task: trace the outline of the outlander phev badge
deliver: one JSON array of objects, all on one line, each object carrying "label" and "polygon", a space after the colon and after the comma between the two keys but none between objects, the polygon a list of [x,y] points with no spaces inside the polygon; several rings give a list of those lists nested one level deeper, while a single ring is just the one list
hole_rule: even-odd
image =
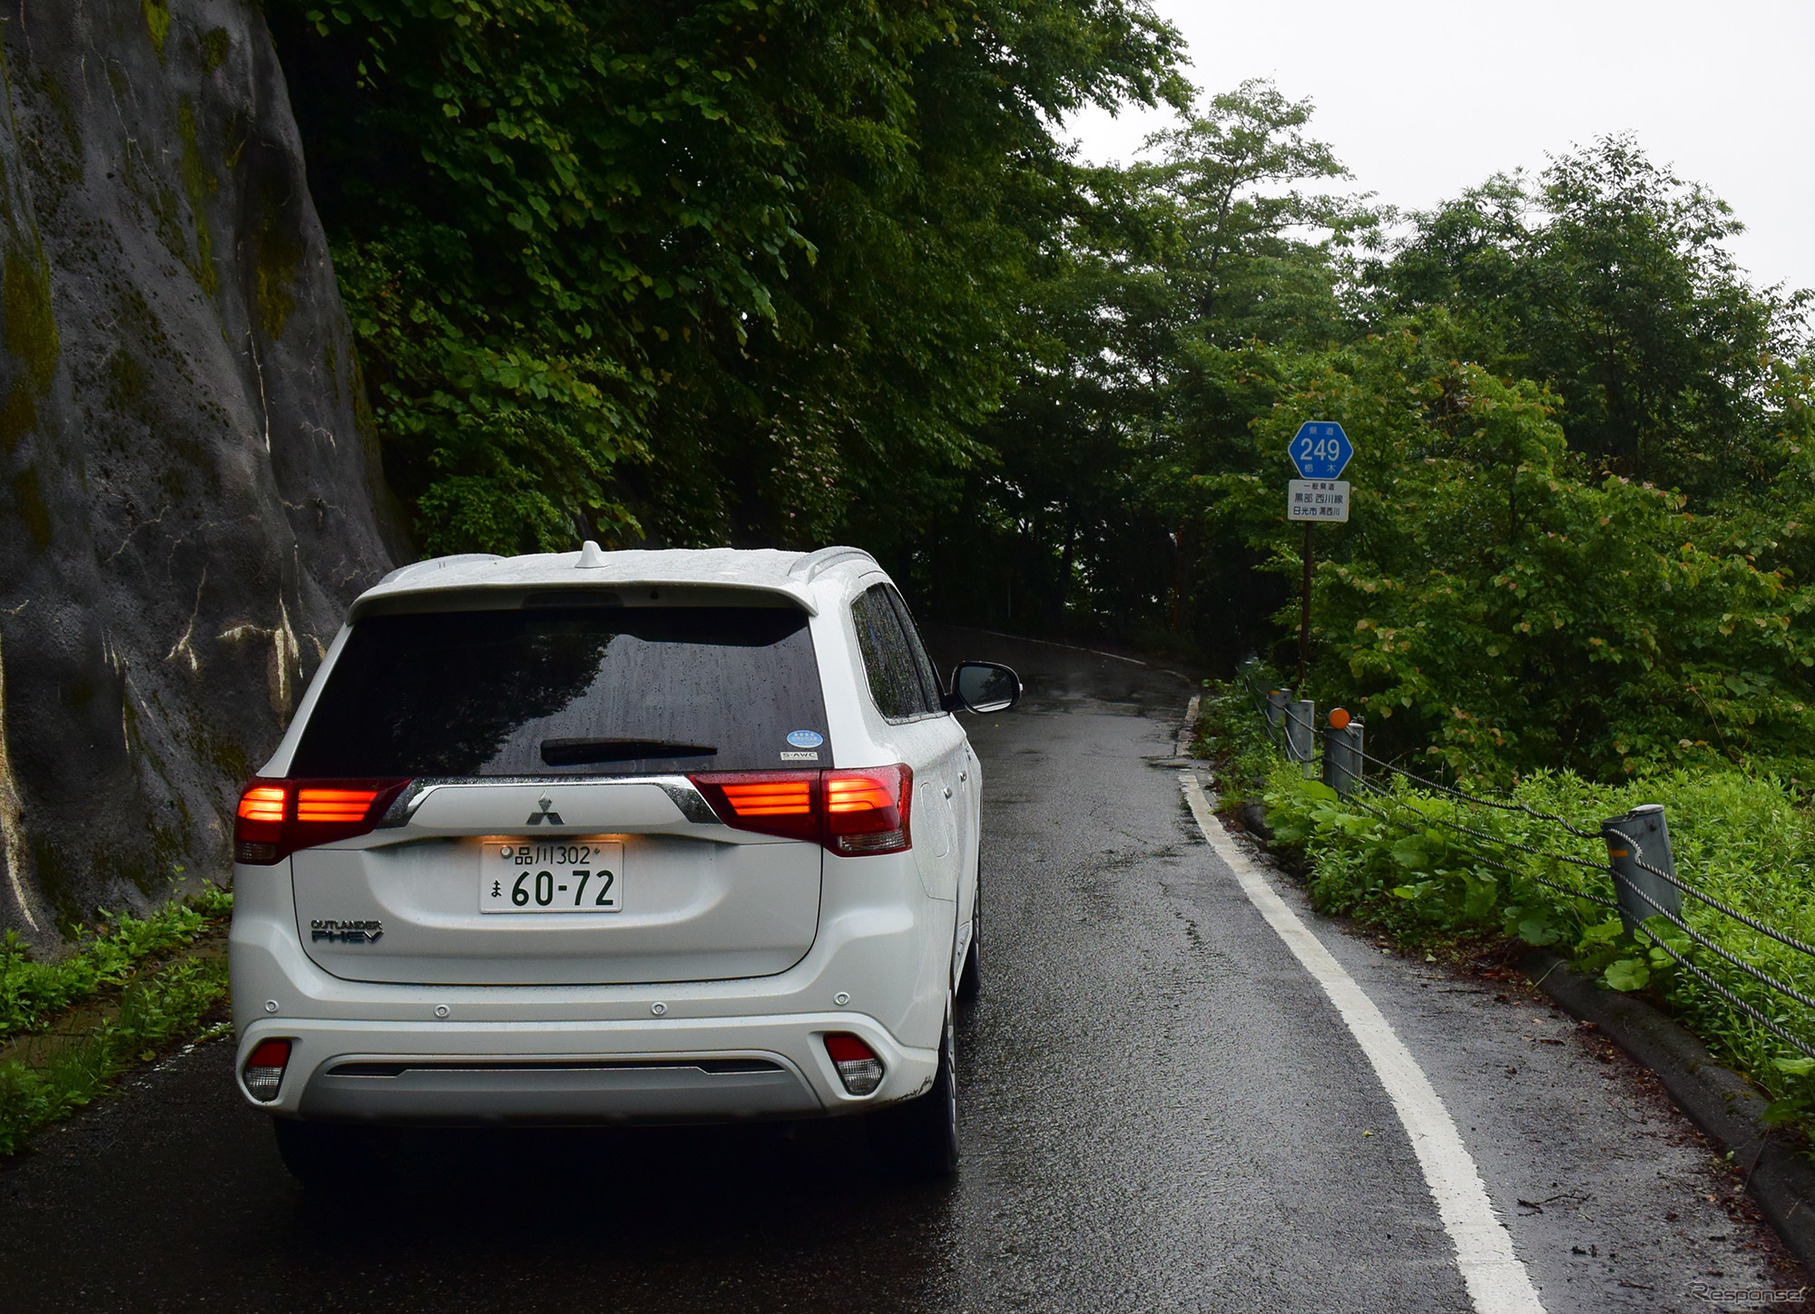
[{"label": "outlander phev badge", "polygon": [[332,919],[313,919],[310,924],[312,942],[325,941],[346,944],[375,944],[383,935],[382,921],[376,919],[348,921]]},{"label": "outlander phev badge", "polygon": [[551,810],[552,800],[548,795],[544,794],[538,799],[540,811],[532,813],[527,820],[526,825],[533,826],[546,822],[551,825],[560,826],[565,824],[560,814]]}]

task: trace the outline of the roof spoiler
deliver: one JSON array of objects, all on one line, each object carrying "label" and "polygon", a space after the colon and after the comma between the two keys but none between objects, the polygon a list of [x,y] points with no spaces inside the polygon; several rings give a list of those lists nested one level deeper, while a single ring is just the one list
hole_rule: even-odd
[{"label": "roof spoiler", "polygon": [[802,575],[802,583],[811,583],[819,574],[846,558],[860,558],[873,564],[877,564],[873,555],[862,549],[849,546],[830,546],[801,557],[790,566],[788,572],[789,576]]}]

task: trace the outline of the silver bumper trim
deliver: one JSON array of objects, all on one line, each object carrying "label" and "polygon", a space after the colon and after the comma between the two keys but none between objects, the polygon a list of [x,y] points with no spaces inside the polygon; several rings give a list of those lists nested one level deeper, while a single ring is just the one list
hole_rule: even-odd
[{"label": "silver bumper trim", "polygon": [[663,1122],[697,1122],[809,1116],[825,1111],[811,1087],[791,1066],[763,1059],[719,1060],[596,1061],[574,1058],[429,1059],[375,1055],[331,1061],[314,1072],[303,1093],[297,1112],[306,1119],[457,1124]]}]

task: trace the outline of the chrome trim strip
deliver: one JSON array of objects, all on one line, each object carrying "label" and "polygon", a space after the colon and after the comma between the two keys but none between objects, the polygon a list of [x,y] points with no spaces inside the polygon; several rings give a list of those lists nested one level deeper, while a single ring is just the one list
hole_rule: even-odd
[{"label": "chrome trim strip", "polygon": [[547,788],[580,784],[609,784],[613,785],[652,784],[663,790],[688,822],[695,824],[724,826],[707,802],[686,776],[498,776],[441,778],[425,777],[414,779],[392,804],[378,824],[379,829],[405,827],[429,795],[444,786],[475,786],[535,785]]}]

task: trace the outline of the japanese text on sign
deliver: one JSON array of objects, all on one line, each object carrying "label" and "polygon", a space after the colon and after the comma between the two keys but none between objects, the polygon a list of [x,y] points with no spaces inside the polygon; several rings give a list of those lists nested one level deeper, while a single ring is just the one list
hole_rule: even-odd
[{"label": "japanese text on sign", "polygon": [[1324,521],[1345,523],[1349,520],[1350,485],[1346,480],[1289,480],[1288,490],[1288,519],[1292,521]]},{"label": "japanese text on sign", "polygon": [[1310,421],[1302,424],[1288,446],[1288,455],[1303,480],[1334,481],[1340,476],[1354,454],[1354,449],[1341,425],[1331,421]]}]

